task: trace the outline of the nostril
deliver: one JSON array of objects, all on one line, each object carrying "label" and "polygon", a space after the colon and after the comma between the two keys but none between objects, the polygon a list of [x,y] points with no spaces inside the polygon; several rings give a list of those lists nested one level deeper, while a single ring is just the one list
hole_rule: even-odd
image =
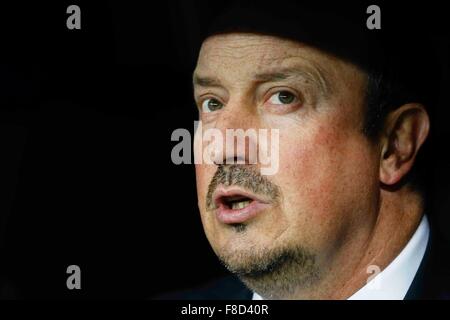
[{"label": "nostril", "polygon": [[220,166],[227,164],[237,164],[239,159],[242,159],[239,157],[234,156],[236,157],[230,157],[218,160],[215,160],[213,161],[215,165]]},{"label": "nostril", "polygon": [[245,164],[246,162],[245,158],[241,156],[235,156],[231,157],[228,157],[224,160],[223,164]]}]

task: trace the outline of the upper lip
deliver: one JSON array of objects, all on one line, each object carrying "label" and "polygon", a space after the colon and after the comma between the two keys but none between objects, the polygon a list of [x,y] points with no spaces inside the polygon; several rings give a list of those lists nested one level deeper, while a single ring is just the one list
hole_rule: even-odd
[{"label": "upper lip", "polygon": [[256,195],[253,193],[236,186],[224,187],[223,185],[219,185],[216,189],[213,194],[213,202],[216,208],[220,207],[221,204],[226,204],[226,198],[232,199],[233,197],[237,197],[248,198],[253,201],[257,201],[263,203],[269,203],[261,197]]}]

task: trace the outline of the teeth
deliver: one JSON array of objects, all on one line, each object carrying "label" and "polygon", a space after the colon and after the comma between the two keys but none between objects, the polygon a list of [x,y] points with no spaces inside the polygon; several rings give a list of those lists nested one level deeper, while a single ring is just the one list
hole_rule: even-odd
[{"label": "teeth", "polygon": [[244,201],[234,202],[231,204],[231,209],[241,209],[249,205],[251,201],[247,200]]}]

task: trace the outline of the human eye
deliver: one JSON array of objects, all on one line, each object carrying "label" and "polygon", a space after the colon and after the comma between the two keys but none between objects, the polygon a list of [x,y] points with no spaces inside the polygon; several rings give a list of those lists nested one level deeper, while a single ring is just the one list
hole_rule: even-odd
[{"label": "human eye", "polygon": [[221,102],[214,98],[210,98],[203,100],[203,102],[201,104],[201,111],[205,113],[209,113],[220,109],[224,106],[223,105]]},{"label": "human eye", "polygon": [[267,92],[266,97],[264,101],[264,109],[271,113],[278,114],[285,114],[296,111],[298,109],[304,104],[304,96],[295,89],[281,87],[273,88]]},{"label": "human eye", "polygon": [[275,93],[271,95],[269,99],[268,99],[271,104],[276,105],[287,105],[298,102],[298,98],[295,94],[291,92],[286,90],[282,90]]}]

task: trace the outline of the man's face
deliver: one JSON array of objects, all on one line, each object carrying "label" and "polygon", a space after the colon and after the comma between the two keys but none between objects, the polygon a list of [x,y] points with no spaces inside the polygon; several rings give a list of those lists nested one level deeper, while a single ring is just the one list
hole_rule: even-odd
[{"label": "man's face", "polygon": [[[196,164],[198,202],[204,229],[213,249],[228,268],[242,276],[244,280],[255,286],[273,285],[275,273],[279,283],[292,272],[304,283],[320,280],[338,259],[347,259],[368,234],[370,223],[374,223],[379,187],[379,151],[362,133],[366,77],[357,67],[300,43],[270,36],[238,33],[210,37],[203,43],[194,75],[194,89],[203,129],[214,128],[221,130],[225,137],[225,129],[279,129],[279,168],[274,175],[262,176],[259,164],[232,165]],[[234,154],[238,158],[245,158],[244,154]],[[285,290],[290,284],[280,284]]]}]

